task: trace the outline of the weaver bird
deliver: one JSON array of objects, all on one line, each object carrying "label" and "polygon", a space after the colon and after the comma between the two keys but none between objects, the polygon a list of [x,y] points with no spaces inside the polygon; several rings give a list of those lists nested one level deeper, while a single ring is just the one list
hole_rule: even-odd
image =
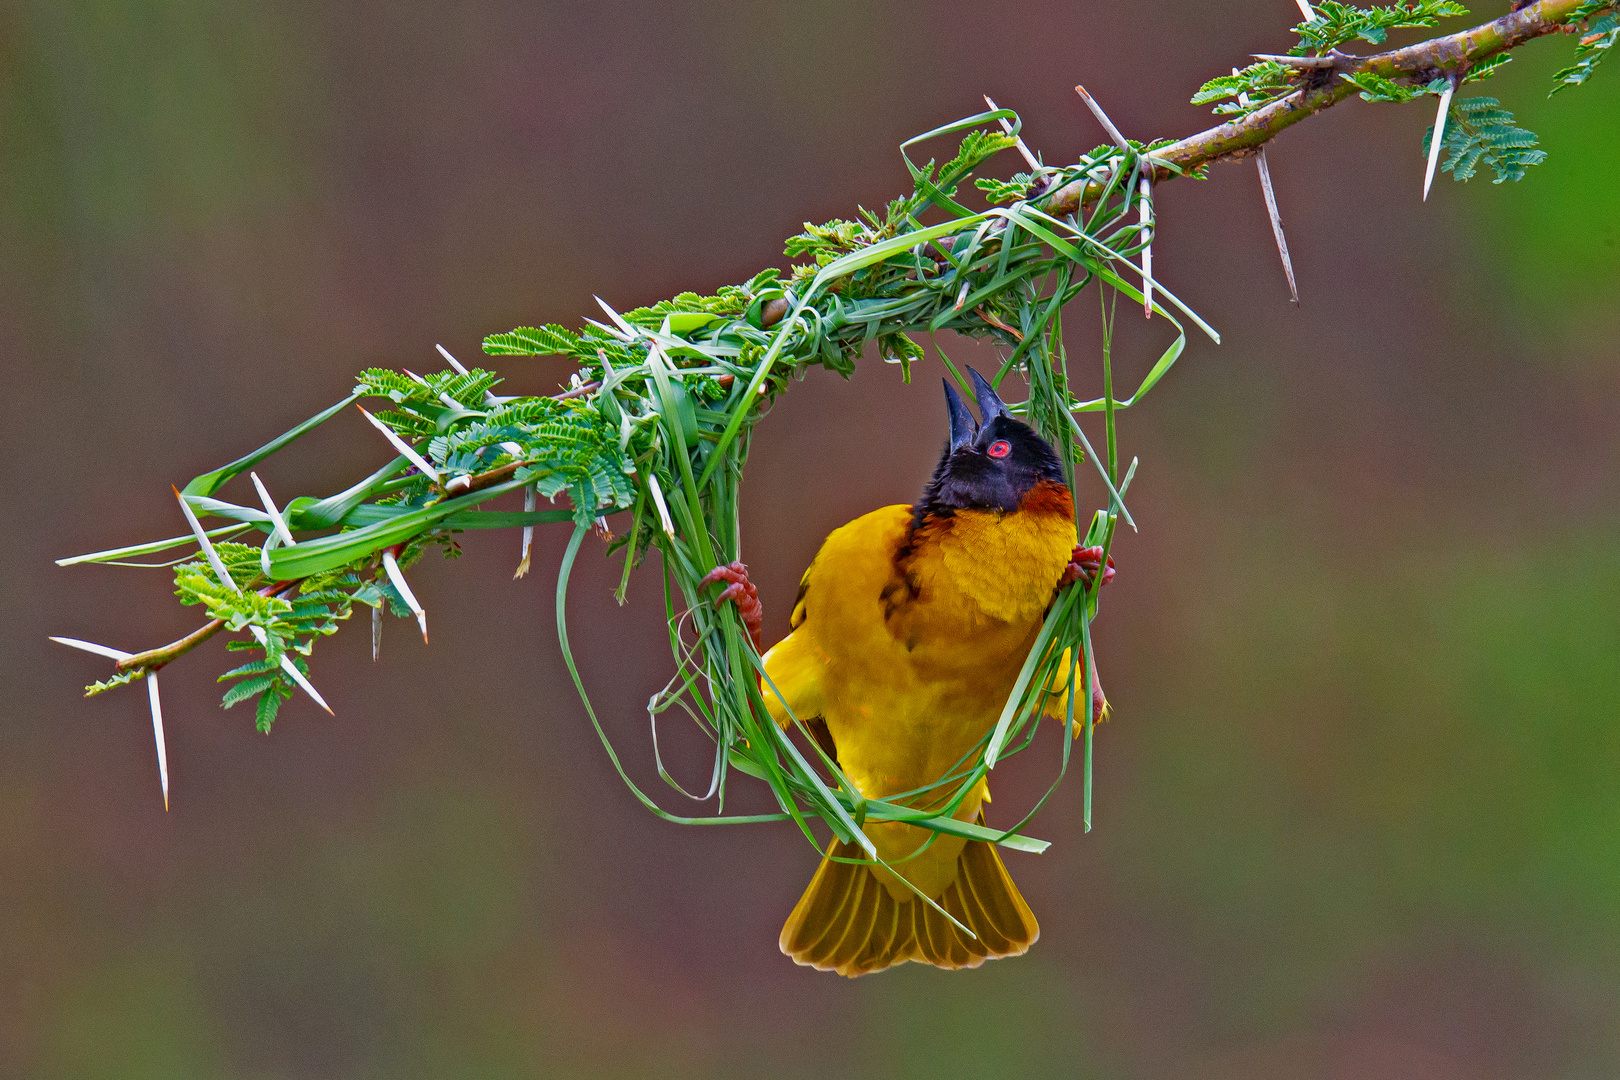
[{"label": "weaver bird", "polygon": [[[958,766],[994,726],[1059,587],[1113,576],[1100,548],[1077,548],[1072,498],[1056,453],[1034,430],[1012,417],[992,387],[970,368],[982,420],[975,419],[947,381],[950,441],[916,506],[893,505],[865,515],[831,533],[802,578],[791,616],[791,634],[764,654],[764,696],[777,723],[804,722],[865,798],[888,798],[929,786]],[[868,860],[859,846],[835,840],[780,935],[781,950],[799,964],[854,977],[913,960],[950,969],[979,966],[985,959],[1022,954],[1037,939],[1039,926],[992,845],[896,822],[865,823],[864,831],[890,869]],[[714,569],[701,584],[726,583],[716,602],[734,601],[757,648],[761,644],[762,605],[742,563]],[[961,803],[956,818],[978,821],[989,791],[981,780]],[[1061,717],[1066,711],[1068,664],[1062,664],[1063,685],[1051,687],[1046,711]],[[913,806],[942,805],[956,790],[948,783],[938,791],[909,799]],[[927,895],[973,933],[964,934],[917,894]],[[1098,717],[1106,704],[1097,688],[1091,706]]]}]

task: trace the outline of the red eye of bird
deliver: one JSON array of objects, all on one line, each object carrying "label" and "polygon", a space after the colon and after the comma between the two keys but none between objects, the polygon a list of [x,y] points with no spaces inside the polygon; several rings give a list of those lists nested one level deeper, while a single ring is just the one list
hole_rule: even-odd
[{"label": "red eye of bird", "polygon": [[994,458],[1004,458],[1010,453],[1011,449],[1010,443],[1005,440],[997,440],[990,445],[987,451],[988,455]]}]

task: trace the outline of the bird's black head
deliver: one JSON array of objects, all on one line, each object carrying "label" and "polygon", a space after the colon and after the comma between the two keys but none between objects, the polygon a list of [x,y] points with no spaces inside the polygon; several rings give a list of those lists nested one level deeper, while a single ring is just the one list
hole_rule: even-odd
[{"label": "bird's black head", "polygon": [[926,516],[945,517],[962,508],[1009,512],[1018,508],[1030,491],[1043,482],[1058,484],[1068,493],[1060,460],[1050,445],[1029,426],[1012,417],[994,389],[974,370],[969,367],[982,419],[978,423],[948,381],[944,383],[950,418],[950,438],[934,474],[915,509],[915,521],[920,524]]}]

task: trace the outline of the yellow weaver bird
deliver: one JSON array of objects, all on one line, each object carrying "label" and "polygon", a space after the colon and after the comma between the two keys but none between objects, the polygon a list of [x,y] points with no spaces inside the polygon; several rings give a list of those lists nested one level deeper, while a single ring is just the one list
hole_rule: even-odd
[{"label": "yellow weaver bird", "polygon": [[[931,785],[956,767],[995,725],[1056,592],[1064,583],[1114,574],[1099,548],[1077,548],[1072,498],[1055,451],[1034,430],[1011,416],[991,385],[970,368],[982,421],[975,419],[947,381],[950,440],[919,503],[876,509],[831,533],[803,577],[791,616],[791,634],[765,653],[765,698],[778,724],[802,720],[866,798],[888,798]],[[835,841],[781,932],[780,949],[799,964],[855,977],[913,960],[948,969],[976,967],[987,959],[1022,954],[1038,938],[1039,926],[992,845],[896,822],[867,823],[863,829],[892,871],[867,859],[858,845]],[[758,647],[763,610],[744,566],[736,563],[714,569],[701,584],[727,583],[715,602],[733,600]],[[989,794],[983,781],[961,802],[956,818],[978,821]],[[949,784],[911,801],[911,806],[944,805],[955,789]],[[1066,710],[1067,683],[1052,689],[1047,711],[1061,717]],[[973,932],[969,937],[917,896],[927,895]],[[1097,688],[1091,705],[1098,718],[1106,704]]]}]

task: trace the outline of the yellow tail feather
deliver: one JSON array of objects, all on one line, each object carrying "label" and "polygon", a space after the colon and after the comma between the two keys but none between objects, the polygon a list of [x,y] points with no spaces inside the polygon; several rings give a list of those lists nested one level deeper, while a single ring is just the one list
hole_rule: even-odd
[{"label": "yellow tail feather", "polygon": [[1039,936],[1039,926],[991,843],[969,841],[958,856],[956,877],[935,900],[975,936],[966,936],[936,910],[916,896],[898,902],[872,871],[872,864],[837,862],[834,858],[861,858],[859,847],[835,841],[782,930],[779,947],[798,964],[853,977],[912,961],[949,969],[977,967],[987,959],[1023,954]]}]

